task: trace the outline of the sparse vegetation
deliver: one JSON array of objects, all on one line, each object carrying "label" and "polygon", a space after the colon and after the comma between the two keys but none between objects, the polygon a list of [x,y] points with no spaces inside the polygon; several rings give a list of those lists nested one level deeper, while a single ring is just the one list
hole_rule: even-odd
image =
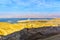
[{"label": "sparse vegetation", "polygon": [[[54,34],[54,33],[60,33],[59,31],[60,31],[60,30],[58,30],[58,28],[60,28],[60,19],[58,18],[57,19],[48,20],[46,21],[46,20],[45,21],[40,20],[38,21],[38,20],[37,21],[26,21],[26,22],[18,22],[19,23],[12,24],[7,22],[0,22],[0,35],[2,35],[2,36],[7,36],[7,35],[15,34],[15,32],[19,32],[18,34],[17,33],[15,37],[19,34],[19,35],[23,35],[24,36],[24,34],[19,34],[22,30],[26,29],[26,31],[24,31],[24,33],[26,32],[26,35],[28,35],[27,37],[29,37],[28,33],[29,34],[29,32],[32,32],[32,31],[28,31],[32,29],[33,30],[34,29],[34,31],[33,32],[36,31],[36,33],[39,33],[40,32],[40,33],[43,32],[43,30],[46,30],[46,31],[44,31],[44,32],[46,32],[46,34],[44,33],[44,35],[47,35],[47,32],[50,35],[50,34]],[[49,29],[49,28],[53,28],[52,30],[54,31],[46,30],[46,29],[42,29],[42,28],[48,28]],[[40,35],[39,38],[43,33],[41,35],[39,34]],[[55,29],[57,29],[57,31]],[[39,32],[37,32],[37,31],[39,31]],[[28,40],[27,38],[26,40]],[[55,29],[54,29],[55,26]],[[36,30],[37,29],[37,31]],[[50,32],[52,32],[50,33]],[[36,35],[38,35],[36,34]],[[13,39],[13,37],[12,38]],[[23,38],[24,39],[24,37]],[[38,30],[39,29],[39,30]],[[50,31],[50,32],[49,32]],[[55,31],[55,32],[54,32]],[[54,32],[54,33],[53,32]],[[30,35],[31,36],[31,35]]]}]

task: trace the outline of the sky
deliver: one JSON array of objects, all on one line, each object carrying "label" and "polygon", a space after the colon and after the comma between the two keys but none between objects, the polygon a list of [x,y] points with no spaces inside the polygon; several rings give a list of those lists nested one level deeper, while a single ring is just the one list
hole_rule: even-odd
[{"label": "sky", "polygon": [[7,17],[7,18],[14,17],[38,17],[42,18],[47,17],[60,17],[60,0],[0,0],[0,18],[4,17],[2,18]]}]

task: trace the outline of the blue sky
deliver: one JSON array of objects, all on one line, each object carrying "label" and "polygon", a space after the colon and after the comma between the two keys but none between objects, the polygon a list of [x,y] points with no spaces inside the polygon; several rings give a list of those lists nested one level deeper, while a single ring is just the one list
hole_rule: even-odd
[{"label": "blue sky", "polygon": [[[27,15],[29,15],[27,17],[32,15],[33,13],[34,18],[36,14],[38,16],[39,15],[41,17],[40,15],[44,15],[42,16],[47,15],[49,15],[47,17],[50,15],[55,15],[55,17],[57,13],[59,18],[60,14],[60,0],[0,0],[0,13],[1,17],[5,17],[3,16],[9,17],[9,15],[12,16],[16,17],[14,16],[18,15],[16,16],[21,15],[19,16],[23,15],[24,15],[24,17]],[[23,17],[23,16],[22,16],[22,17]]]}]

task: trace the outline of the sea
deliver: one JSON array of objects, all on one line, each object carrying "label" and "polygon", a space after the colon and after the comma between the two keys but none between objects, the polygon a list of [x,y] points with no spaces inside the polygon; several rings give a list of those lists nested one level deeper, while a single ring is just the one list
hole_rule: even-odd
[{"label": "sea", "polygon": [[54,18],[0,18],[0,22],[9,22],[14,23],[21,20],[29,20],[27,19],[34,20],[50,20]]}]

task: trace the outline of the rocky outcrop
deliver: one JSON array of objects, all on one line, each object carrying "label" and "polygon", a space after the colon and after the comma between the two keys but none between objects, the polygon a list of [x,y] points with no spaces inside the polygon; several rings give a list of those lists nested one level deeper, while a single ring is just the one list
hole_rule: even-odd
[{"label": "rocky outcrop", "polygon": [[41,40],[55,35],[60,34],[60,27],[43,27],[41,28],[37,28],[25,29],[22,30],[11,34],[6,36],[0,36],[0,40],[36,40],[41,39]]}]

